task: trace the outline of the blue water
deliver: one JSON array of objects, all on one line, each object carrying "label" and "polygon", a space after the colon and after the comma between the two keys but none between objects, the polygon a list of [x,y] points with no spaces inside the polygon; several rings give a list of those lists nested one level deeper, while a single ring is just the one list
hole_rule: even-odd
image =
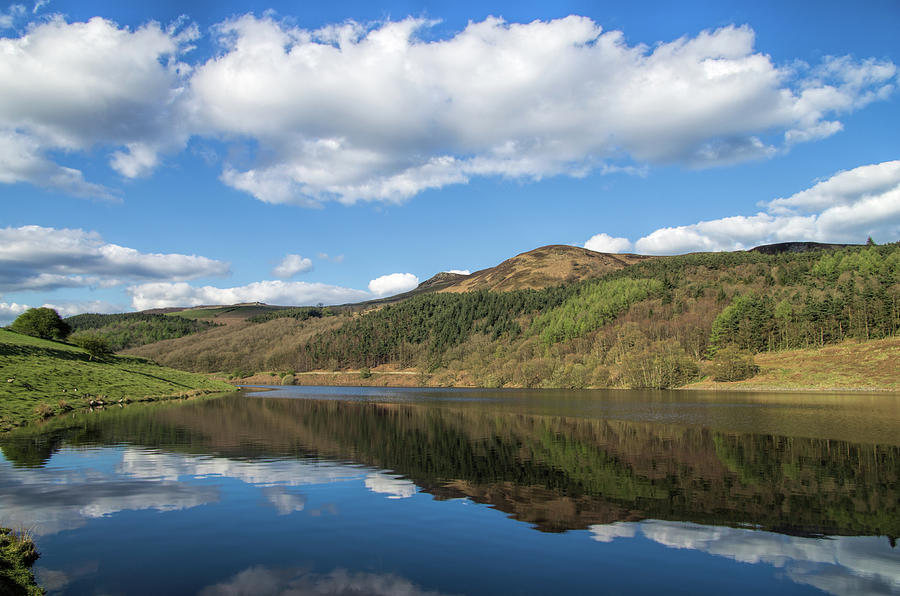
[{"label": "blue water", "polygon": [[[696,420],[696,398],[666,397],[670,415],[664,423],[634,415],[658,407],[660,395],[634,395],[631,409],[621,393],[602,411],[603,396],[578,392],[561,401],[558,394],[293,388],[154,409],[130,409],[73,418],[71,423],[0,440],[0,524],[32,529],[41,553],[35,573],[49,594],[541,594],[900,593],[900,552],[887,537],[896,525],[899,454],[897,445],[827,436],[834,409],[825,408],[819,428],[806,436],[737,432],[715,413]],[[776,445],[779,455],[755,453],[759,446]],[[834,461],[821,460],[835,450]]]}]

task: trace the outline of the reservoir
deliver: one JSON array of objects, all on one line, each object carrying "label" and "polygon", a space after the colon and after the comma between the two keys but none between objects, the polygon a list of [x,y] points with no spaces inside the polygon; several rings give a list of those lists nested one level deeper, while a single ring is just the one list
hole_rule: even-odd
[{"label": "reservoir", "polygon": [[463,594],[900,594],[900,403],[899,395],[724,393],[686,391],[406,389],[327,387],[252,388],[214,399],[120,408],[59,418],[0,437],[0,525],[30,529],[41,553],[34,572],[49,594],[198,594],[205,595],[381,594],[424,595]]}]

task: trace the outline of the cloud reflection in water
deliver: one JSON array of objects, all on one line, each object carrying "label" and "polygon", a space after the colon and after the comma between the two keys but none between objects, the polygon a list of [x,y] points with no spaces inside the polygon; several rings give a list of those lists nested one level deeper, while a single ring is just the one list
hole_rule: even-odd
[{"label": "cloud reflection in water", "polygon": [[756,530],[652,520],[640,522],[619,523],[590,526],[591,537],[598,542],[611,542],[617,538],[631,538],[640,533],[648,539],[670,548],[694,550],[748,564],[765,563],[785,570],[787,577],[798,583],[807,584],[836,595],[887,594],[900,593],[900,550],[891,547],[885,538],[836,536],[824,539],[792,536]]}]

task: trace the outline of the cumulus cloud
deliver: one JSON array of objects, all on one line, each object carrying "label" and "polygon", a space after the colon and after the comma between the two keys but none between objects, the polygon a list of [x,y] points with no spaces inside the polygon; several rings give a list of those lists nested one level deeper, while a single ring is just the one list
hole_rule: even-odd
[{"label": "cumulus cloud", "polygon": [[277,267],[273,268],[272,275],[276,277],[286,279],[292,277],[297,274],[311,271],[313,267],[312,261],[297,254],[287,254]]},{"label": "cumulus cloud", "polygon": [[471,275],[471,271],[467,269],[463,270],[457,269],[451,269],[446,272],[448,273],[452,273],[462,275]]},{"label": "cumulus cloud", "polygon": [[[807,189],[785,198],[778,198],[762,204],[767,210],[753,215],[739,215],[685,225],[658,229],[634,242],[635,249],[642,254],[675,254],[699,251],[743,250],[764,244],[791,241],[806,241],[844,243],[861,243],[869,236],[879,241],[896,241],[900,236],[900,160],[862,166],[851,170],[839,172]],[[624,238],[614,239],[600,233],[585,244],[586,249],[597,238],[627,242]]]},{"label": "cumulus cloud", "polygon": [[20,304],[14,302],[10,303],[4,302],[0,302],[0,325],[5,325],[12,321],[21,314],[25,312],[29,307],[28,305]]},{"label": "cumulus cloud", "polygon": [[652,46],[629,46],[620,31],[606,31],[588,18],[574,16],[519,25],[494,18],[472,23],[450,38],[426,42],[416,36],[432,23],[414,18],[365,26],[352,22],[312,31],[296,28],[267,17],[245,15],[218,26],[223,53],[199,66],[191,81],[191,101],[205,134],[254,139],[263,150],[254,164],[227,164],[221,180],[266,202],[311,205],[334,198],[348,204],[360,200],[401,201],[424,190],[465,182],[475,175],[535,179],[560,174],[580,176],[592,170],[615,171],[641,163],[673,163],[705,167],[770,156],[792,144],[823,138],[842,129],[835,117],[891,94],[898,71],[892,62],[829,57],[818,67],[780,66],[754,48],[755,34],[749,27],[726,27]]},{"label": "cumulus cloud", "polygon": [[34,226],[0,228],[0,291],[49,290],[66,287],[97,286],[115,286],[130,280],[182,280],[224,275],[229,271],[229,263],[194,255],[143,253],[131,248],[104,242],[98,233],[75,229],[62,229]]},{"label": "cumulus cloud", "polygon": [[384,275],[370,281],[368,285],[369,291],[377,296],[385,296],[397,294],[412,290],[419,285],[419,281],[418,277],[410,273],[394,273],[392,274]]},{"label": "cumulus cloud", "polygon": [[31,23],[21,36],[0,39],[0,133],[0,182],[27,182],[83,196],[111,197],[110,190],[84,181],[81,172],[50,161],[46,156],[49,151],[86,152],[95,148],[110,150],[109,165],[118,173],[128,178],[147,174],[158,165],[160,152],[181,149],[189,136],[190,118],[179,101],[192,68],[179,59],[198,35],[197,28],[178,23],[166,29],[152,22],[133,30],[97,16],[86,22],[68,23],[59,16]]},{"label": "cumulus cloud", "polygon": [[132,306],[137,310],[178,306],[195,306],[207,304],[230,304],[259,301],[264,303],[285,305],[336,304],[360,301],[372,297],[368,292],[320,283],[288,282],[277,280],[266,280],[238,287],[220,288],[209,286],[196,287],[184,282],[155,282],[131,286],[126,290],[132,298]]},{"label": "cumulus cloud", "polygon": [[[651,45],[629,45],[621,31],[605,31],[591,19],[576,16],[524,24],[489,18],[443,39],[423,41],[432,22],[415,18],[366,25],[350,22],[307,31],[267,16],[243,15],[213,27],[222,51],[206,62],[189,64],[188,55],[199,29],[180,21],[167,27],[151,22],[132,30],[100,17],[70,24],[58,16],[32,22],[20,36],[0,40],[0,183],[27,182],[86,196],[113,197],[113,191],[85,180],[81,172],[57,162],[56,154],[100,152],[114,171],[130,179],[158,169],[163,155],[180,151],[192,136],[251,146],[246,158],[225,161],[220,180],[265,202],[316,206],[327,200],[401,202],[424,190],[462,183],[481,175],[531,180],[557,175],[638,171],[648,163],[706,167],[771,156],[796,144],[830,136],[843,129],[839,116],[890,96],[896,86],[897,66],[886,60],[827,57],[819,65],[777,64],[755,47],[755,33],[747,26],[729,26]],[[0,27],[9,28],[28,12],[17,4],[0,16]]]},{"label": "cumulus cloud", "polygon": [[608,253],[623,253],[631,251],[633,247],[631,242],[627,238],[619,237],[613,237],[604,233],[600,233],[590,238],[583,246],[592,251]]}]

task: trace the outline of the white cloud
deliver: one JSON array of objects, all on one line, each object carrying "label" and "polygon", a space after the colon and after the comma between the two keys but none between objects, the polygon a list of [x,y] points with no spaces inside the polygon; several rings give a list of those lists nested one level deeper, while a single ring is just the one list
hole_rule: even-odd
[{"label": "white cloud", "polygon": [[296,254],[287,254],[277,267],[273,268],[272,275],[279,278],[287,279],[299,273],[303,273],[312,270],[313,264],[311,260]]},{"label": "white cloud", "polygon": [[0,325],[7,325],[21,314],[28,310],[29,306],[24,304],[0,302]]},{"label": "white cloud", "polygon": [[[651,45],[629,45],[621,31],[605,31],[589,18],[575,16],[523,24],[489,18],[443,39],[424,41],[419,35],[434,23],[415,18],[364,25],[351,22],[306,31],[266,16],[243,15],[214,26],[222,51],[204,63],[185,62],[199,30],[181,21],[165,28],[151,22],[133,30],[101,18],[69,24],[59,16],[32,22],[20,36],[0,40],[0,182],[27,182],[86,196],[112,197],[112,191],[84,180],[81,172],[54,161],[49,154],[102,152],[116,172],[128,178],[146,175],[160,166],[162,155],[182,150],[189,137],[203,137],[252,146],[247,158],[226,161],[220,180],[267,202],[316,206],[327,200],[401,202],[418,193],[486,175],[535,180],[554,175],[583,176],[590,172],[641,172],[644,164],[677,164],[705,167],[768,157],[797,143],[828,137],[842,129],[839,116],[890,96],[896,86],[897,68],[891,61],[828,56],[819,66],[778,65],[757,49],[751,28],[730,26]],[[0,26],[8,26],[28,12],[23,7],[0,15]]]},{"label": "white cloud", "polygon": [[448,272],[446,273],[452,273],[462,275],[471,275],[471,271],[467,269],[463,270],[457,269],[451,269],[446,271]]},{"label": "white cloud", "polygon": [[230,304],[259,301],[270,304],[285,305],[336,304],[354,302],[371,298],[370,294],[365,291],[319,283],[295,282],[288,282],[277,280],[266,280],[238,287],[220,288],[210,286],[196,287],[184,282],[174,283],[158,282],[130,286],[127,291],[132,298],[132,306],[137,310],[177,306],[194,306],[208,304]]},{"label": "white cloud", "polygon": [[[675,254],[699,251],[743,250],[764,244],[793,241],[806,241],[834,243],[863,243],[869,235],[878,242],[895,241],[900,237],[900,161],[890,161],[841,172],[787,198],[778,198],[763,204],[768,210],[752,215],[739,215],[685,225],[658,229],[636,241],[634,245],[637,252],[644,254]],[[615,239],[601,234],[589,240],[585,247],[598,237],[626,242],[625,238]]]},{"label": "white cloud", "polygon": [[46,303],[41,306],[56,310],[62,317],[66,317],[84,313],[94,313],[101,314],[120,313],[126,310],[123,306],[104,301],[96,300],[94,301],[55,301],[51,303]]},{"label": "white cloud", "polygon": [[228,274],[229,263],[194,255],[142,253],[134,249],[104,242],[98,233],[75,229],[60,229],[35,226],[0,228],[0,291],[49,290],[62,287],[105,286],[119,285],[126,280],[181,280]]},{"label": "white cloud", "polygon": [[779,198],[764,204],[771,213],[791,213],[795,212],[813,213],[837,206],[851,206],[862,198],[879,196],[897,187],[900,183],[900,160],[863,166],[847,171],[840,172],[808,189],[797,193],[787,198]]},{"label": "white cloud", "polygon": [[85,152],[95,148],[116,149],[110,156],[110,167],[127,178],[146,174],[158,165],[158,153],[182,148],[189,135],[190,115],[182,110],[180,98],[192,68],[178,59],[198,33],[195,27],[184,27],[182,22],[166,29],[152,22],[133,30],[98,17],[79,23],[67,23],[59,16],[31,23],[20,37],[0,39],[0,169],[0,182],[28,182],[82,196],[111,197],[110,190],[84,181],[80,171],[54,163],[44,156],[51,150]]},{"label": "white cloud", "polygon": [[378,296],[385,296],[397,294],[412,290],[419,285],[419,281],[418,277],[410,273],[394,273],[392,274],[384,275],[370,281],[368,285],[369,291]]},{"label": "white cloud", "polygon": [[584,248],[597,252],[612,253],[626,253],[633,249],[632,243],[626,238],[620,237],[613,237],[603,232],[592,237],[584,244]]},{"label": "white cloud", "polygon": [[0,11],[0,30],[12,28],[17,20],[25,16],[26,12],[25,6],[21,4],[11,4],[6,12]]},{"label": "white cloud", "polygon": [[653,46],[628,46],[621,31],[604,32],[590,19],[573,16],[548,22],[512,24],[494,18],[472,23],[449,39],[426,42],[416,36],[431,23],[413,18],[366,27],[354,22],[313,31],[295,28],[271,19],[245,15],[218,26],[223,53],[198,67],[190,86],[194,112],[203,116],[202,134],[257,140],[265,157],[246,165],[230,164],[224,170],[222,181],[268,202],[313,205],[333,198],[349,204],[359,200],[401,201],[424,190],[468,181],[474,175],[537,179],[558,174],[583,175],[592,170],[628,168],[632,160],[643,163],[677,163],[702,167],[770,156],[789,145],[835,134],[842,126],[834,117],[891,94],[898,69],[890,62],[828,57],[818,68],[778,67],[766,54],[754,51],[755,33],[747,27],[725,27]]}]

